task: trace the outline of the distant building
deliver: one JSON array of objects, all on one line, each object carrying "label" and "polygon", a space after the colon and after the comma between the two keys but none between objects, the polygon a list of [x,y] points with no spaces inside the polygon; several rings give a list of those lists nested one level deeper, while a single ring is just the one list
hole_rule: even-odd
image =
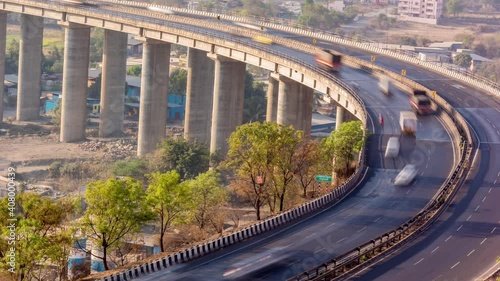
[{"label": "distant building", "polygon": [[398,20],[403,21],[410,21],[423,23],[434,24],[438,24],[440,18],[443,12],[443,8],[444,4],[443,0],[399,0],[398,7]]},{"label": "distant building", "polygon": [[141,55],[143,46],[141,41],[136,40],[133,36],[129,36],[127,44],[127,55],[132,56]]},{"label": "distant building", "polygon": [[481,64],[484,62],[492,61],[489,59],[476,54],[471,53],[470,55],[472,59],[471,61],[470,70],[473,71]]},{"label": "distant building", "polygon": [[459,49],[462,48],[463,42],[440,42],[436,43],[431,43],[429,46],[429,48],[439,48],[448,51],[455,52]]}]

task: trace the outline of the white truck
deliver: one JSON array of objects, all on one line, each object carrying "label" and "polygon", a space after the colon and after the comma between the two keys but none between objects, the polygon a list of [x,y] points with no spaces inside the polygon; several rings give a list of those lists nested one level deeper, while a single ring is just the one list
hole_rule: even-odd
[{"label": "white truck", "polygon": [[388,158],[394,158],[398,157],[400,148],[400,144],[399,139],[398,137],[390,137],[388,141],[385,153],[385,157]]},{"label": "white truck", "polygon": [[404,112],[400,112],[400,122],[401,130],[403,135],[411,135],[415,136],[416,135],[417,125],[417,118],[414,112],[408,111],[402,111]]},{"label": "white truck", "polygon": [[390,95],[391,93],[391,80],[387,77],[381,77],[379,81],[378,86],[381,92],[382,92],[386,95]]}]

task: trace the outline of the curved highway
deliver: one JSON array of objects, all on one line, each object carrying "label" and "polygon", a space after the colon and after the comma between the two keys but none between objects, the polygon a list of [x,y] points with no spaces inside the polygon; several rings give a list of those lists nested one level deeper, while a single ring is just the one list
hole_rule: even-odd
[{"label": "curved highway", "polygon": [[[399,133],[398,119],[400,110],[409,110],[408,98],[404,93],[396,92],[390,99],[375,90],[378,82],[364,72],[344,66],[339,77],[345,80],[354,80],[360,87],[360,94],[366,105],[369,113],[376,120],[377,113],[382,113],[387,121],[384,129],[372,124],[373,135],[369,145],[370,153],[368,159],[370,168],[361,186],[342,203],[302,222],[288,225],[259,237],[227,248],[189,263],[181,265],[139,279],[144,280],[214,280],[226,278],[257,280],[283,280],[329,259],[398,226],[422,209],[447,177],[454,163],[454,156],[450,138],[435,115],[420,118],[416,140],[403,138],[401,156],[393,162],[382,158],[384,147],[388,137]],[[413,163],[418,166],[419,174],[415,183],[407,188],[395,188],[390,181],[406,163]],[[274,45],[265,47],[293,56],[307,62],[314,63],[312,55],[282,46]],[[207,29],[192,25],[188,27],[202,33]],[[137,19],[147,18],[143,16],[122,14]],[[103,11],[93,7],[85,7],[85,10]],[[274,266],[271,272],[261,264]],[[178,27],[178,25],[165,22],[165,25]],[[211,31],[222,36],[225,32]],[[273,265],[276,255],[279,260]],[[243,42],[252,40],[239,38]],[[251,259],[259,256],[261,260]],[[251,268],[244,265],[251,263]],[[233,270],[239,266],[240,270]]]}]

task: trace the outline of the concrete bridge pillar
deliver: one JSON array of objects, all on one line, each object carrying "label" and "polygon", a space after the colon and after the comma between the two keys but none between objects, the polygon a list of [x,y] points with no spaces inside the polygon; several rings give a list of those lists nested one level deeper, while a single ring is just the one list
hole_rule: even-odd
[{"label": "concrete bridge pillar", "polygon": [[236,127],[242,124],[244,95],[246,71],[246,64],[238,61],[214,54],[210,53],[207,56],[215,61],[214,92],[213,103],[210,150],[212,153],[218,149],[225,154],[228,150],[227,140]]},{"label": "concrete bridge pillar", "polygon": [[310,136],[311,132],[312,120],[312,112],[314,104],[314,90],[309,87],[304,85],[300,85],[300,91],[299,95],[300,101],[298,105],[298,128],[303,131],[305,136]]},{"label": "concrete bridge pillar", "polygon": [[43,35],[43,17],[21,14],[21,32],[19,56],[19,76],[18,83],[17,106],[17,114],[16,119],[22,121],[38,119],[40,110],[41,78],[41,67]]},{"label": "concrete bridge pillar", "polygon": [[59,24],[65,28],[65,40],[63,73],[62,92],[61,127],[60,142],[69,142],[78,141],[85,138],[85,131],[87,111],[87,101],[88,75],[89,59],[90,37],[90,27],[73,23],[63,22]]},{"label": "concrete bridge pillar", "polygon": [[128,34],[110,30],[105,30],[104,37],[103,64],[101,87],[101,103],[99,133],[99,137],[108,137],[112,135],[116,132],[120,132],[123,130],[124,106],[126,76],[127,42]]},{"label": "concrete bridge pillar", "polygon": [[269,78],[269,82],[266,97],[267,95],[267,100],[266,121],[269,122],[276,122],[277,118],[278,97],[279,93],[279,81],[274,78],[270,76]]},{"label": "concrete bridge pillar", "polygon": [[214,61],[207,56],[207,52],[192,48],[188,48],[188,70],[186,96],[186,109],[184,129],[184,139],[191,141],[196,140],[201,143],[210,144],[210,140],[212,117],[212,111],[214,84]]},{"label": "concrete bridge pillar", "polygon": [[339,128],[340,125],[345,121],[344,118],[346,111],[342,106],[338,105],[337,104],[336,113],[336,120],[335,129]]},{"label": "concrete bridge pillar", "polygon": [[292,125],[296,129],[300,129],[296,127],[298,126],[297,106],[300,101],[300,90],[301,84],[286,77],[281,75],[273,75],[279,82],[278,104],[277,109],[277,123],[281,125],[288,126]]},{"label": "concrete bridge pillar", "polygon": [[3,121],[3,109],[4,93],[3,88],[4,90],[4,79],[3,79],[5,72],[5,65],[6,43],[6,37],[7,17],[7,13],[3,12],[0,12],[0,77],[3,77],[0,80],[0,125]]},{"label": "concrete bridge pillar", "polygon": [[171,45],[168,43],[151,39],[141,39],[143,42],[143,52],[141,90],[140,95],[140,104],[138,138],[138,148],[137,155],[142,156],[154,151],[161,140],[164,139],[166,132],[168,97],[169,71]]}]

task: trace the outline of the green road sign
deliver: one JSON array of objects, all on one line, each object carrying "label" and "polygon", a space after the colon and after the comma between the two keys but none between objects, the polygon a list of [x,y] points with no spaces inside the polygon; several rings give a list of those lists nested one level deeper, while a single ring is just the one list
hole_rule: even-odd
[{"label": "green road sign", "polygon": [[316,175],[315,178],[316,181],[330,182],[332,181],[332,177],[331,176],[321,175]]}]

